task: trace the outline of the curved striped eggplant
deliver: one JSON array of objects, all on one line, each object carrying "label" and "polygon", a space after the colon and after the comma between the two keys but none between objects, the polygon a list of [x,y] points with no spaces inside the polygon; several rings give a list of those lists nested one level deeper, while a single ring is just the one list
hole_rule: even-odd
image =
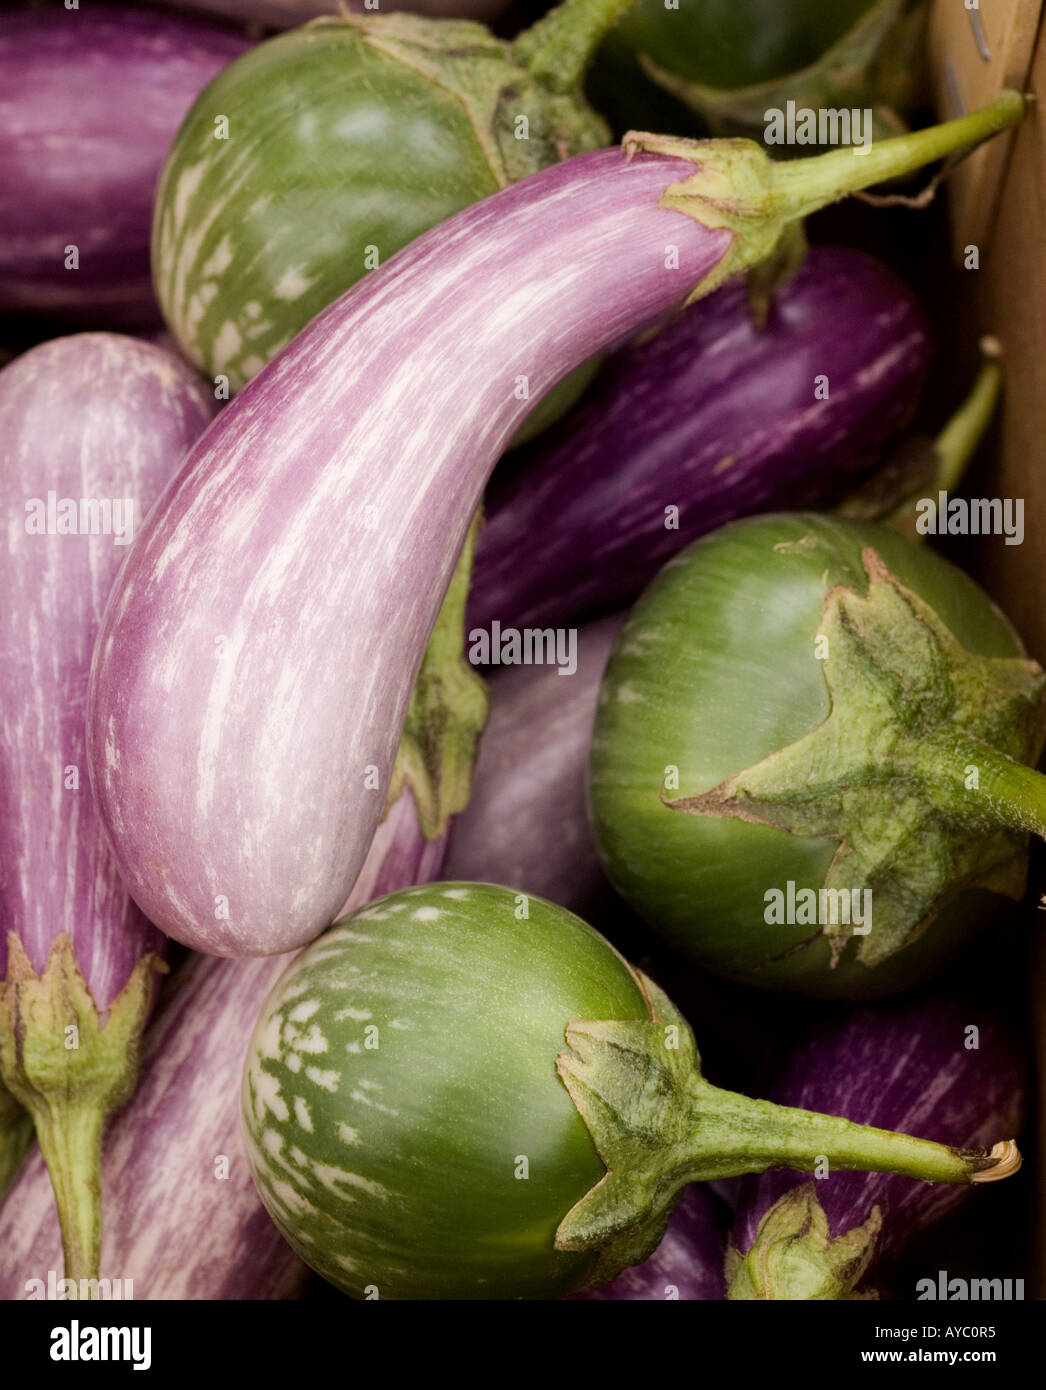
[{"label": "curved striped eggplant", "polygon": [[[852,188],[910,168],[1021,119],[1023,98],[1010,92],[976,115],[877,145],[860,161],[846,151],[778,166],[748,142],[675,142],[639,136],[627,148],[586,154],[534,175],[467,209],[420,238],[325,311],[225,409],[147,522],[108,606],[94,660],[88,718],[93,783],[122,876],[142,909],[174,938],[217,954],[274,954],[310,940],[330,921],[354,883],[383,805],[411,685],[457,556],[492,465],[528,407],[518,391],[521,376],[539,396],[586,358],[721,278],[768,254],[788,222]],[[730,215],[722,192],[736,184],[761,188]]]},{"label": "curved striped eggplant", "polygon": [[87,334],[58,339],[23,354],[0,373],[0,509],[8,540],[0,556],[0,866],[0,1072],[12,1094],[30,1111],[54,1180],[70,1272],[90,1275],[96,1265],[100,1220],[95,1176],[102,1123],[107,1112],[127,1098],[135,1082],[138,1042],[166,944],[129,898],[106,847],[87,777],[84,716],[91,651],[104,603],[137,526],[215,411],[214,402],[187,366],[158,348],[116,334]]},{"label": "curved striped eggplant", "polygon": [[60,5],[5,14],[0,29],[0,209],[0,313],[32,313],[95,327],[135,327],[160,321],[151,283],[149,255],[152,200],[161,165],[178,127],[198,94],[221,68],[252,46],[246,38],[200,20],[120,6],[64,8]]},{"label": "curved striped eggplant", "polygon": [[[1014,1032],[994,1006],[950,996],[908,999],[893,1006],[859,1010],[823,1026],[789,1058],[770,1095],[777,1103],[833,1112],[887,1128],[939,1136],[951,1144],[977,1146],[999,1132],[1018,1133],[1023,1117],[1026,1068]],[[831,1171],[815,1182],[778,1169],[744,1180],[732,1241],[744,1258],[733,1259],[730,1299],[847,1299],[871,1270],[885,1265],[919,1232],[962,1205],[971,1189],[912,1183],[891,1175]]]},{"label": "curved striped eggplant", "polygon": [[[237,961],[191,956],[163,991],[156,1018],[145,1036],[140,1082],[134,1097],[113,1120],[105,1143],[102,1172],[106,1216],[100,1270],[104,1278],[132,1280],[134,1299],[270,1299],[299,1297],[308,1272],[268,1219],[249,1174],[240,1126],[238,1085],[253,1021],[292,957]],[[0,1300],[47,1296],[49,1271],[60,1269],[60,1239],[46,1173],[38,1153],[26,1163],[0,1212]],[[439,875],[444,845],[425,839],[409,792],[396,801],[379,828],[346,913],[363,906],[367,899]]]},{"label": "curved striped eggplant", "polygon": [[479,747],[468,805],[455,819],[446,866],[447,878],[493,882],[535,893],[592,920],[609,891],[593,841],[586,810],[586,790],[588,750],[603,670],[624,616],[615,614],[584,626],[576,634],[575,670],[550,666],[521,666],[496,672],[490,676],[490,713]]},{"label": "curved striped eggplant", "polygon": [[[909,423],[922,391],[930,350],[929,329],[913,293],[886,267],[855,250],[817,247],[776,295],[765,326],[756,326],[744,285],[728,284],[702,304],[691,307],[651,338],[632,343],[609,362],[586,400],[502,484],[495,472],[477,545],[468,627],[517,626],[562,622],[636,597],[671,555],[728,520],[765,510],[806,506],[838,496],[876,462],[885,443]],[[525,533],[525,563],[519,559]]]}]

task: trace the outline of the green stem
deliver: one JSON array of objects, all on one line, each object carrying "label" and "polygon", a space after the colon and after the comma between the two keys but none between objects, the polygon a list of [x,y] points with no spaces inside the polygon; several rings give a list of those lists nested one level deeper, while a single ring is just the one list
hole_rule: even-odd
[{"label": "green stem", "polygon": [[920,743],[917,754],[920,773],[929,785],[938,787],[945,797],[951,797],[957,809],[966,808],[968,816],[981,816],[993,826],[1033,833],[1046,840],[1046,775],[1009,757],[986,743],[957,731],[943,730],[931,733]]},{"label": "green stem", "polygon": [[617,19],[632,6],[635,0],[565,0],[517,38],[513,46],[514,57],[537,79],[552,90],[561,93],[570,92],[578,86],[597,47]]},{"label": "green stem", "polygon": [[65,1278],[79,1282],[97,1279],[100,1259],[102,1231],[101,1175],[101,1138],[105,1115],[95,1103],[64,1103],[59,1099],[35,1108],[34,1123],[42,1154],[51,1176],[62,1236]]},{"label": "green stem", "polygon": [[963,117],[854,149],[846,146],[809,159],[775,162],[772,167],[771,186],[776,210],[787,220],[806,216],[850,194],[882,182],[907,175],[958,150],[974,146],[989,137],[1020,122],[1025,112],[1025,98],[1015,90],[1005,88],[992,103]]},{"label": "green stem", "polygon": [[939,1183],[969,1183],[978,1172],[994,1166],[994,1161],[981,1150],[959,1150],[936,1142],[858,1124],[842,1118],[783,1106],[715,1088],[702,1080],[694,1113],[694,1139],[698,1145],[709,1109],[714,1109],[718,1123],[725,1123],[744,1139],[744,1147],[737,1152],[734,1170],[722,1176],[733,1176],[779,1166],[810,1172],[827,1161],[828,1169],[894,1173]]},{"label": "green stem", "polygon": [[0,1204],[15,1176],[33,1137],[33,1126],[31,1117],[0,1081]]},{"label": "green stem", "polygon": [[576,1020],[566,1027],[566,1048],[557,1056],[557,1071],[586,1126],[607,1172],[563,1218],[556,1233],[556,1249],[596,1252],[592,1281],[601,1283],[648,1256],[660,1240],[679,1194],[688,1183],[756,1173],[778,1165],[812,1172],[826,1162],[829,1168],[897,1173],[924,1180],[957,1184],[986,1181],[1007,1176],[1018,1168],[1021,1157],[1010,1140],[991,1151],[956,1149],[928,1140],[860,1125],[845,1119],[784,1107],[719,1089],[703,1079],[692,1030],[670,1000],[651,980],[636,972],[651,1007],[649,1020]]},{"label": "green stem", "polygon": [[939,491],[950,491],[961,482],[967,466],[981,441],[994,415],[1002,387],[1002,369],[997,359],[987,357],[979,372],[972,391],[938,436],[935,443],[935,453],[940,461],[934,487]]}]

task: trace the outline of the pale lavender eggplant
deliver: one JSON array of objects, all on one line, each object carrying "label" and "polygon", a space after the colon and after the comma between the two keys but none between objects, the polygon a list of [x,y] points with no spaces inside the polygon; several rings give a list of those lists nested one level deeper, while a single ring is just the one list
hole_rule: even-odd
[{"label": "pale lavender eggplant", "polygon": [[[151,287],[149,252],[152,202],[159,170],[179,125],[202,88],[227,64],[252,46],[245,37],[201,20],[129,8],[88,5],[69,10],[60,5],[4,15],[0,34],[0,312],[37,314],[90,327],[135,327],[162,321]],[[79,268],[66,269],[70,246],[77,249]]]},{"label": "pale lavender eggplant", "polygon": [[[0,1071],[7,1086],[29,1110],[56,1177],[66,1191],[70,1243],[79,1228],[96,1224],[90,1176],[105,1111],[127,1094],[136,1070],[138,1035],[154,994],[155,971],[166,952],[166,941],[129,898],[106,846],[87,775],[84,715],[92,647],[106,599],[135,528],[215,413],[216,403],[187,366],[155,346],[115,334],[85,334],[54,340],[23,354],[0,373],[0,506],[7,537],[0,559],[0,954]],[[98,1233],[83,1230],[79,1258],[90,1262]],[[60,513],[76,532],[56,535]],[[71,1024],[79,1030],[73,1048],[62,1037]]]},{"label": "pale lavender eggplant", "polygon": [[[859,162],[846,151],[776,166],[754,142],[692,142],[648,135],[544,169],[441,223],[366,277],[322,313],[225,409],[150,517],[110,599],[92,666],[87,732],[92,781],[122,876],[142,909],[174,938],[216,954],[276,954],[315,938],[343,903],[365,858],[385,798],[411,687],[473,514],[494,463],[532,404],[578,365],[729,274],[761,260],[788,223],[858,188],[907,172],[1020,121],[1025,100],[1008,90],[970,116],[873,145]],[[730,231],[722,225],[723,189],[747,189]]]},{"label": "pale lavender eggplant", "polygon": [[[245,1049],[262,1004],[293,955],[244,961],[192,955],[165,988],[157,1014],[145,1038],[140,1082],[135,1096],[113,1120],[105,1145],[101,1176],[106,1217],[100,1270],[105,1279],[132,1279],[134,1299],[255,1300],[297,1298],[311,1274],[282,1239],[262,1205],[249,1172],[240,1134],[239,1086]],[[61,1243],[46,1171],[37,1152],[25,1164],[0,1211],[0,1300],[45,1297],[49,1270],[61,1275]],[[443,843],[424,840],[409,792],[402,795],[380,825],[346,914],[374,897],[441,876]]]},{"label": "pale lavender eggplant", "polygon": [[[693,172],[685,161],[607,150],[567,161],[476,204],[416,241],[325,311],[226,408],[146,524],[107,609],[93,667],[88,734],[93,783],[123,877],[142,908],[172,937],[215,954],[274,954],[311,940],[333,919],[356,879],[381,809],[412,683],[455,561],[491,467],[528,407],[515,391],[518,373],[529,374],[532,399],[593,353],[666,310],[718,264],[730,237],[657,205],[666,185]],[[666,269],[666,240],[677,246],[680,269]]]},{"label": "pale lavender eggplant", "polygon": [[604,617],[577,629],[576,671],[561,675],[557,666],[516,666],[493,672],[489,678],[490,714],[483,733],[468,806],[455,820],[445,874],[448,879],[490,882],[518,888],[555,901],[588,920],[596,920],[609,891],[591,836],[586,807],[587,756],[602,674],[624,614]]},{"label": "pale lavender eggplant", "polygon": [[729,1210],[706,1184],[691,1184],[685,1191],[671,1219],[664,1237],[654,1254],[641,1264],[631,1267],[611,1282],[571,1296],[567,1301],[679,1301],[720,1300],[724,1298],[724,1268]]},{"label": "pale lavender eggplant", "polygon": [[[854,1118],[877,1127],[940,1136],[943,1142],[963,1147],[990,1146],[999,1133],[1019,1133],[1024,1111],[1026,1076],[1021,1049],[1010,1025],[994,1006],[944,995],[928,998],[911,996],[895,1004],[856,1011],[823,1026],[788,1059],[768,1098],[778,1103]],[[972,1196],[973,1188],[916,1182],[902,1176],[838,1171],[813,1184],[833,1239],[865,1224],[877,1206],[883,1222],[874,1245],[873,1267],[887,1264],[915,1234],[942,1219]],[[776,1169],[743,1180],[731,1243],[744,1255],[750,1250],[762,1217],[786,1194],[810,1182],[809,1176]]]},{"label": "pale lavender eggplant", "polygon": [[[613,357],[583,403],[500,479],[496,472],[485,503],[485,523],[477,542],[468,626],[528,626],[565,621],[634,599],[672,554],[725,522],[764,510],[800,507],[839,497],[877,461],[885,444],[910,422],[924,383],[931,349],[929,328],[914,295],[890,269],[856,250],[817,247],[776,295],[764,328],[755,324],[743,283],[732,283],[675,318],[651,339],[640,339]],[[817,378],[827,377],[828,398],[817,398]],[[678,508],[677,526],[665,515],[668,507]]]},{"label": "pale lavender eggplant", "polygon": [[[362,0],[157,0],[167,8],[204,12],[233,21],[279,29],[295,27],[321,15],[369,12]],[[495,19],[507,9],[509,0],[381,0],[381,13],[403,10],[433,18],[460,18],[488,22]]]}]

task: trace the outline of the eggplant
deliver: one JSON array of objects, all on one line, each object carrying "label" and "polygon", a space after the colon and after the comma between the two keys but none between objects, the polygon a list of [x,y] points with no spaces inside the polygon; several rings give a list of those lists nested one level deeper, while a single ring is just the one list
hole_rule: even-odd
[{"label": "eggplant", "polygon": [[338,924],[301,953],[274,989],[257,1020],[244,1067],[242,1102],[249,1159],[263,1202],[292,1247],[317,1272],[352,1296],[384,1299],[555,1298],[608,1281],[654,1253],[684,1186],[783,1164],[809,1171],[822,1161],[962,1184],[1004,1177],[1020,1163],[1013,1141],[997,1141],[990,1150],[961,1150],[727,1092],[704,1081],[689,1025],[668,998],[582,920],[543,899],[494,885],[446,881],[385,896]]},{"label": "eggplant", "polygon": [[839,497],[878,460],[886,443],[908,425],[923,391],[931,347],[929,328],[914,295],[891,271],[858,251],[814,247],[796,273],[777,292],[765,326],[756,323],[743,284],[732,283],[614,356],[585,402],[507,473],[496,471],[486,498],[468,612],[468,627],[541,625],[562,622],[635,598],[673,553],[725,522],[764,510],[799,507]]},{"label": "eggplant", "polygon": [[[235,393],[330,302],[433,225],[508,184],[570,155],[608,144],[607,128],[580,94],[579,83],[587,58],[615,17],[632,0],[568,0],[510,44],[473,22],[398,14],[331,17],[267,41],[229,68],[199,97],[170,150],[157,193],[153,241],[154,278],[166,320],[186,356],[208,376],[220,375]],[[527,424],[532,433],[556,406],[545,400]],[[594,363],[573,377],[574,396],[588,383]],[[225,121],[232,137],[214,138]]]},{"label": "eggplant", "polygon": [[[330,922],[356,879],[383,805],[409,693],[444,592],[492,466],[529,406],[518,391],[521,373],[539,397],[581,362],[678,303],[768,254],[790,220],[853,189],[1019,121],[1024,99],[1007,92],[979,114],[877,145],[862,161],[843,151],[786,166],[773,165],[754,144],[645,141],[671,153],[643,153],[643,142],[565,160],[466,209],[417,240],[325,311],[226,408],[149,517],[112,596],[97,644],[88,705],[89,756],[99,805],[121,874],[139,905],[169,936],[216,954],[276,954],[310,940]],[[732,231],[722,226],[722,183],[743,177],[764,187]],[[419,402],[419,375],[430,383]]]},{"label": "eggplant", "polygon": [[95,1273],[101,1222],[97,1189],[98,1146],[105,1115],[131,1094],[137,1069],[138,1043],[166,951],[166,941],[130,900],[107,850],[87,774],[84,713],[92,646],[104,603],[134,531],[215,411],[217,404],[187,366],[160,349],[114,334],[83,334],[55,340],[24,353],[0,372],[0,505],[7,520],[7,542],[0,559],[0,815],[0,1073],[7,1088],[30,1113],[53,1179],[70,1275]]},{"label": "eggplant", "polygon": [[149,242],[153,195],[164,156],[194,99],[221,69],[252,46],[246,38],[199,20],[119,6],[68,8],[52,7],[5,14],[0,37],[0,127],[6,134],[0,149],[0,313],[40,315],[90,328],[134,328],[158,323],[160,314],[151,286]]},{"label": "eggplant", "polygon": [[670,1220],[664,1237],[654,1253],[646,1260],[627,1269],[610,1282],[569,1296],[570,1300],[627,1301],[656,1300],[721,1300],[724,1296],[725,1228],[730,1211],[708,1185],[695,1183],[686,1188]]},{"label": "eggplant", "polygon": [[705,537],[669,562],[633,609],[607,665],[592,742],[590,799],[597,844],[610,881],[640,915],[697,964],[749,984],[850,1000],[881,997],[929,979],[1025,885],[1029,831],[1046,835],[1046,777],[1032,770],[1046,739],[1046,674],[1027,657],[1012,625],[972,580],[923,546],[877,524],[798,512],[740,520]]},{"label": "eggplant", "polygon": [[[770,1093],[776,1103],[830,1111],[888,1128],[939,1135],[952,1144],[977,1146],[999,1132],[1019,1133],[1024,1113],[1026,1066],[1013,1029],[992,1004],[941,995],[856,1011],[822,1025],[788,1059]],[[827,1171],[812,1183],[780,1169],[743,1180],[734,1229],[730,1299],[828,1300],[861,1296],[863,1280],[876,1278],[917,1234],[956,1210],[970,1193],[968,1188],[916,1184],[891,1175]]]},{"label": "eggplant", "polygon": [[607,896],[607,886],[587,823],[585,786],[588,749],[602,674],[623,616],[614,614],[587,625],[577,633],[576,670],[565,676],[557,666],[519,666],[494,673],[489,680],[491,711],[480,745],[468,805],[455,819],[446,866],[446,877],[499,883],[543,896],[591,920]]},{"label": "eggplant", "polygon": [[[904,130],[906,115],[923,93],[926,0],[838,0],[827,6],[819,0],[678,0],[669,7],[660,0],[639,0],[609,36],[596,68],[606,65],[620,82],[627,80],[634,100],[645,101],[647,83],[653,83],[701,119],[715,135],[748,135],[772,142],[771,111],[812,109],[869,110],[872,127],[853,144]],[[796,122],[797,144],[818,145],[817,133]]]},{"label": "eggplant", "polygon": [[[155,1020],[145,1036],[139,1089],[110,1125],[101,1169],[106,1215],[100,1272],[105,1279],[131,1281],[122,1296],[151,1300],[256,1300],[301,1297],[309,1273],[276,1231],[261,1205],[247,1167],[240,1129],[238,1091],[246,1045],[256,1016],[292,956],[238,962],[191,955],[164,990]],[[49,1297],[49,1272],[60,1268],[60,1239],[46,1172],[38,1153],[26,1162],[0,1211],[0,1299]],[[378,831],[348,912],[362,905],[369,894],[381,894],[440,873],[442,844],[425,839],[409,792],[396,801]],[[78,1285],[64,1290],[70,1298],[98,1292]]]}]

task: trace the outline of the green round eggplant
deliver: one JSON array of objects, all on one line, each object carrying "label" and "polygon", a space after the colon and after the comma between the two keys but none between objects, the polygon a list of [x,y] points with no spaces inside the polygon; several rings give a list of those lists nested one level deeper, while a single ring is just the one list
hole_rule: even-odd
[{"label": "green round eggplant", "polygon": [[310,1266],[342,1290],[360,1299],[550,1299],[606,1281],[653,1253],[687,1184],[773,1167],[872,1169],[950,1183],[983,1182],[986,1168],[1005,1176],[1018,1162],[1013,1144],[966,1151],[720,1090],[703,1078],[692,1030],[669,998],[579,918],[545,900],[485,883],[435,883],[385,896],[329,930],[293,961],[264,1004],[248,1048],[241,1096],[248,1156],[261,1199],[286,1239]]},{"label": "green round eggplant", "polygon": [[[639,600],[619,637],[604,678],[591,750],[589,796],[593,827],[606,872],[623,897],[674,946],[706,968],[758,986],[849,1000],[885,995],[929,978],[1023,887],[1028,850],[1022,814],[992,807],[987,764],[1008,773],[1037,759],[1043,740],[1043,678],[1005,617],[974,582],[931,551],[876,524],[794,513],[745,519],[702,538],[667,565]],[[829,888],[872,894],[847,900],[848,927],[841,898],[819,897]]]},{"label": "green round eggplant", "polygon": [[[608,143],[608,129],[575,87],[560,91],[562,72],[543,45],[534,41],[536,75],[531,75],[526,51],[505,43],[474,22],[397,15],[323,19],[262,43],[222,71],[197,99],[174,141],[160,178],[154,214],[152,256],[155,290],[168,326],[185,355],[209,377],[225,377],[232,392],[240,389],[319,312],[366,274],[434,225],[509,183],[567,156]],[[572,403],[596,370],[588,363],[536,407],[546,421]],[[585,33],[587,0],[574,0],[574,31]],[[602,31],[592,18],[594,42]]]},{"label": "green round eggplant", "polygon": [[442,884],[394,894],[330,930],[294,961],[266,1004],[249,1049],[244,1088],[244,1113],[255,1180],[273,1219],[304,1260],[331,1282],[356,1297],[405,1298],[554,1298],[581,1287],[596,1263],[593,1254],[556,1251],[553,1241],[562,1216],[602,1178],[604,1169],[585,1124],[555,1072],[566,1024],[575,1018],[647,1018],[648,1003],[633,971],[597,932],[561,908],[488,885]]}]

